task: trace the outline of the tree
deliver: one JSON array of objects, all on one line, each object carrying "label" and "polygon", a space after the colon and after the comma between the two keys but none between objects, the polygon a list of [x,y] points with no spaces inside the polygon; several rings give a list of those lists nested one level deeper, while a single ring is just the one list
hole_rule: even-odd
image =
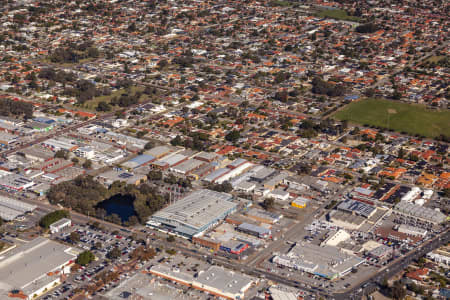
[{"label": "tree", "polygon": [[396,87],[393,93],[392,98],[396,100],[400,100],[402,96],[402,94]]},{"label": "tree", "polygon": [[69,216],[69,212],[65,210],[56,210],[58,211],[51,212],[44,216],[40,219],[39,224],[42,228],[47,229],[48,229],[50,225],[59,220],[63,218],[68,218]]},{"label": "tree", "polygon": [[95,249],[99,250],[100,249],[102,248],[102,243],[100,242],[96,242],[94,245]]},{"label": "tree", "polygon": [[401,147],[398,151],[398,155],[397,153],[398,158],[403,158],[405,155],[406,154],[404,148]]},{"label": "tree", "polygon": [[88,159],[83,163],[82,167],[86,169],[88,169],[92,168],[92,161]]},{"label": "tree", "polygon": [[67,159],[68,153],[67,151],[63,150],[59,150],[55,153],[54,157],[56,158]]},{"label": "tree", "polygon": [[107,217],[107,219],[111,222],[117,224],[122,224],[122,221],[119,215],[114,213]]},{"label": "tree", "polygon": [[363,24],[356,27],[355,30],[359,33],[372,33],[378,30],[379,28],[376,24],[372,23],[365,23],[367,24]]},{"label": "tree", "polygon": [[316,94],[320,94],[325,95],[325,94],[332,97],[339,96],[343,96],[347,91],[347,89],[341,84],[336,84],[325,81],[321,78],[319,77],[315,77],[312,81],[312,92]]},{"label": "tree", "polygon": [[232,184],[227,181],[226,181],[221,184],[212,184],[208,185],[207,189],[213,190],[219,192],[223,192],[228,193],[232,191],[233,189]]},{"label": "tree", "polygon": [[167,241],[170,242],[174,242],[175,241],[175,237],[173,235],[169,235],[167,238]]},{"label": "tree", "polygon": [[228,133],[225,137],[226,140],[234,143],[235,142],[240,139],[240,132],[236,130],[232,130],[232,131]]},{"label": "tree", "polygon": [[144,149],[147,150],[151,149],[155,147],[155,143],[151,141],[147,142],[144,146]]},{"label": "tree", "polygon": [[273,208],[275,204],[275,200],[274,199],[270,197],[271,198],[268,198],[264,199],[263,204],[262,202],[262,206],[265,210],[269,210]]},{"label": "tree", "polygon": [[406,291],[401,282],[400,281],[396,281],[390,290],[391,297],[394,299],[399,300],[403,299],[406,295]]},{"label": "tree", "polygon": [[93,253],[88,250],[79,254],[76,260],[76,263],[80,265],[85,266],[89,264],[90,263],[95,260],[95,257]]},{"label": "tree", "polygon": [[70,236],[69,236],[72,243],[76,243],[80,241],[80,234],[78,232],[74,231],[70,233]]},{"label": "tree", "polygon": [[138,131],[136,134],[137,138],[141,138],[145,136],[147,133],[147,131],[143,130],[142,131]]},{"label": "tree", "polygon": [[130,216],[128,220],[128,223],[130,226],[134,226],[138,224],[139,222],[138,218],[134,215]]},{"label": "tree", "polygon": [[176,146],[182,145],[183,142],[180,136],[178,134],[175,138],[170,141],[171,145]]},{"label": "tree", "polygon": [[310,164],[305,162],[301,162],[296,166],[297,168],[297,172],[299,175],[302,174],[310,174],[312,170],[312,168]]},{"label": "tree", "polygon": [[110,259],[114,259],[112,260],[119,258],[121,256],[121,252],[119,248],[118,247],[114,247],[109,253],[108,251],[107,257]]},{"label": "tree", "polygon": [[100,112],[104,112],[111,111],[111,107],[110,104],[104,101],[100,101],[97,106],[96,110]]},{"label": "tree", "polygon": [[151,170],[148,174],[147,176],[149,180],[154,181],[158,181],[163,179],[163,173],[159,170]]},{"label": "tree", "polygon": [[450,198],[450,188],[445,188],[443,191],[444,196],[448,198]]},{"label": "tree", "polygon": [[145,248],[142,246],[141,246],[137,248],[130,254],[130,256],[132,259],[136,259],[142,262],[148,261],[149,260],[155,257],[156,253],[156,251],[152,248]]},{"label": "tree", "polygon": [[33,110],[34,108],[32,103],[19,101],[15,101],[8,99],[2,99],[2,101],[0,101],[0,115],[4,116],[8,116],[12,115],[17,116],[23,115],[26,119],[32,118],[33,114]]}]

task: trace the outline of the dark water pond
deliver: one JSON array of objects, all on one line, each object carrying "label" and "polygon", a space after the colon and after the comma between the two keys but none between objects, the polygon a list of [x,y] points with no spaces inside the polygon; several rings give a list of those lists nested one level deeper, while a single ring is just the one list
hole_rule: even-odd
[{"label": "dark water pond", "polygon": [[102,208],[106,210],[107,215],[117,214],[121,218],[122,222],[127,221],[131,216],[136,215],[133,204],[134,198],[129,195],[122,195],[118,194],[110,198],[99,203],[96,207]]}]

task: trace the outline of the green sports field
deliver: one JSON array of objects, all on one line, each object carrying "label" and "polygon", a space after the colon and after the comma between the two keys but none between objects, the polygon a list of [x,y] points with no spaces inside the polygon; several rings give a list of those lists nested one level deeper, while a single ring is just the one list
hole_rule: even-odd
[{"label": "green sports field", "polygon": [[332,19],[348,21],[359,22],[361,19],[359,17],[353,16],[349,16],[345,10],[337,9],[327,9],[323,10],[320,10],[320,11],[316,13],[316,16],[323,18],[332,18]]},{"label": "green sports field", "polygon": [[418,134],[422,136],[431,137],[436,137],[442,134],[448,136],[450,133],[450,110],[431,110],[422,105],[410,104],[378,99],[367,99],[351,103],[335,113],[333,117],[339,120],[347,120],[352,123],[356,123],[362,125],[369,125],[387,128],[400,132],[405,132],[412,135]]}]

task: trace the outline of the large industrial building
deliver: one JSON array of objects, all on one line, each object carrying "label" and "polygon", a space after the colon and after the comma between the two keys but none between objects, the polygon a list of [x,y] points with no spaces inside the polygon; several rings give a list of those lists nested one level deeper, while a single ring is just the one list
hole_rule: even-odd
[{"label": "large industrial building", "polygon": [[309,243],[297,243],[286,255],[277,255],[273,258],[273,262],[280,265],[299,270],[323,277],[332,280],[343,276],[350,272],[354,268],[364,262],[365,260],[356,256],[347,254],[343,252],[338,248],[333,246],[319,246]]},{"label": "large industrial building", "polygon": [[10,198],[2,196],[0,196],[0,218],[4,220],[9,221],[13,220],[19,216],[20,216],[28,212],[31,212],[36,209],[37,206],[20,201]]},{"label": "large industrial building", "polygon": [[236,300],[245,298],[245,293],[251,286],[255,280],[247,275],[236,273],[217,266],[211,266],[208,270],[199,272],[197,278],[178,269],[174,270],[167,266],[161,264],[153,266],[150,270],[151,274],[194,288],[225,299]]},{"label": "large industrial building", "polygon": [[46,290],[50,289],[55,285],[61,282],[61,276],[70,272],[70,268],[77,256],[71,252],[72,248],[52,241],[43,237],[39,237],[29,242],[19,246],[3,254],[0,258],[0,299],[8,299],[12,292],[24,299],[34,299]]},{"label": "large industrial building", "polygon": [[0,186],[7,190],[18,191],[26,190],[34,185],[33,181],[25,177],[18,174],[12,173],[9,174],[4,176],[3,176],[0,181]]},{"label": "large industrial building", "polygon": [[151,216],[147,225],[165,232],[170,232],[186,238],[191,238],[199,235],[216,224],[230,214],[236,210],[237,204],[233,202],[230,194],[212,191],[207,189],[203,189],[194,192]]}]

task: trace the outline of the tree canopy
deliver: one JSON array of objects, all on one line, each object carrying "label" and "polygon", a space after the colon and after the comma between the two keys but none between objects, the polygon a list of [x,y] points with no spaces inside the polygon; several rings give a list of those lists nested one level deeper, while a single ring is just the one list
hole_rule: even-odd
[{"label": "tree canopy", "polygon": [[96,259],[93,253],[88,250],[79,254],[76,260],[76,263],[82,266],[86,266],[87,265]]},{"label": "tree canopy", "polygon": [[8,99],[2,99],[2,101],[0,101],[0,115],[5,116],[11,116],[9,115],[18,116],[23,116],[26,118],[32,118],[33,114],[33,104],[27,102],[19,101],[15,101]]},{"label": "tree canopy", "polygon": [[69,218],[70,215],[68,211],[64,210],[56,210],[58,211],[51,212],[44,216],[40,219],[39,224],[42,228],[47,229],[48,229],[50,225],[59,220],[63,218]]}]

